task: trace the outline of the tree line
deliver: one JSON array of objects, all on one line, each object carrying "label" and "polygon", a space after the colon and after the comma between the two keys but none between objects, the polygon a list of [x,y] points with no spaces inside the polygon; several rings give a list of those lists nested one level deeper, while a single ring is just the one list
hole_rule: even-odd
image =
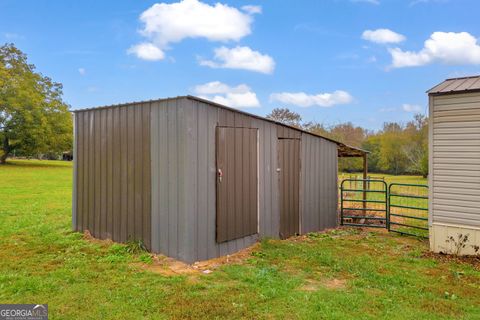
[{"label": "tree line", "polygon": [[[396,122],[388,122],[384,124],[381,130],[373,131],[354,125],[350,122],[329,126],[314,122],[304,122],[299,114],[286,108],[275,108],[266,117],[274,120],[318,134],[370,152],[368,156],[368,168],[370,172],[375,172],[393,174],[418,174],[426,177],[428,173],[428,117],[418,114],[405,124]],[[339,170],[347,172],[362,171],[362,160],[357,158],[340,158],[339,163]]]}]

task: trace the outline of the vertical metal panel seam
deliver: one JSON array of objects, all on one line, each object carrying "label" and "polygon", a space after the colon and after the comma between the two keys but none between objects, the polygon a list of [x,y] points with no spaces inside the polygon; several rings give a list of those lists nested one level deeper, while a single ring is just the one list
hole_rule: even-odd
[{"label": "vertical metal panel seam", "polygon": [[121,181],[121,200],[122,204],[121,208],[120,227],[120,237],[121,241],[126,241],[127,239],[128,209],[129,205],[128,194],[128,154],[129,150],[128,145],[128,125],[127,121],[128,115],[128,111],[127,107],[121,107],[119,117],[120,122],[121,134],[120,144],[121,148],[121,170],[122,174]]},{"label": "vertical metal panel seam", "polygon": [[[138,194],[143,194],[143,177],[144,169],[142,163],[143,153],[139,150],[141,146],[139,142],[142,141],[141,133],[139,131],[141,130],[142,114],[143,105],[136,105],[135,108],[135,122],[134,126],[135,136],[135,146],[136,154],[135,158],[136,168],[138,168],[139,172],[135,172],[136,177],[138,177],[136,180],[135,201],[135,209],[140,208],[139,212],[135,211],[135,235],[137,239],[143,239],[143,217],[142,213],[143,209],[143,205],[142,201],[139,203]],[[141,119],[137,119],[139,115]],[[136,125],[140,124],[140,126]]]},{"label": "vertical metal panel seam", "polygon": [[142,134],[147,141],[143,141],[142,143],[145,155],[148,158],[144,160],[144,166],[147,171],[144,178],[148,181],[143,182],[143,186],[147,189],[143,197],[143,205],[147,206],[145,212],[143,212],[144,226],[144,239],[147,239],[148,243],[147,245],[151,250],[151,213],[152,209],[151,200],[152,195],[151,182],[152,178],[151,171],[151,159],[152,155],[151,144],[150,142],[152,138],[150,129],[151,123],[151,114],[152,104],[150,101],[147,105],[147,112],[143,113],[146,118],[143,119],[143,125],[147,126],[147,128],[144,128]]},{"label": "vertical metal panel seam", "polygon": [[334,222],[334,226],[337,226],[339,222],[338,213],[337,215],[338,197],[339,197],[338,190],[338,152],[337,150],[338,146],[335,146],[334,149],[334,155],[333,155],[335,170],[335,176],[334,174],[335,180],[335,187],[334,194],[335,198],[334,209],[334,215],[335,219]]},{"label": "vertical metal panel seam", "polygon": [[[174,233],[172,228],[173,220],[171,216],[173,209],[173,201],[171,200],[173,188],[171,190],[170,186],[174,186],[171,182],[172,177],[171,158],[173,154],[172,145],[171,139],[173,139],[171,129],[171,125],[173,114],[172,114],[173,110],[176,113],[176,110],[171,109],[175,107],[172,105],[173,101],[168,101],[166,107],[165,114],[167,118],[167,131],[166,150],[168,150],[168,155],[166,161],[166,166],[167,170],[166,173],[167,185],[169,186],[166,190],[166,203],[167,231],[167,254],[171,256],[175,254],[172,250],[172,242]],[[175,153],[176,155],[176,148]]]},{"label": "vertical metal panel seam", "polygon": [[76,151],[73,152],[77,154],[76,162],[77,170],[77,189],[74,193],[76,198],[77,203],[76,208],[77,208],[76,217],[76,231],[83,231],[84,211],[85,211],[84,202],[85,187],[84,186],[84,177],[83,173],[85,172],[84,165],[84,157],[85,153],[83,152],[84,142],[84,138],[83,140],[85,130],[84,129],[84,113],[75,115],[77,127],[76,130],[76,136],[78,140]]},{"label": "vertical metal panel seam", "polygon": [[[194,250],[194,260],[197,261],[199,260],[198,255],[199,257],[199,216],[198,218],[199,210],[199,203],[198,205],[199,197],[200,182],[199,173],[199,138],[200,134],[199,129],[199,110],[198,101],[192,102],[191,103],[193,107],[195,116],[194,121],[196,129],[194,134],[196,138],[196,142],[193,147],[195,150],[196,164],[194,168],[194,174],[196,177],[196,183],[194,191],[195,193],[195,206],[196,210],[192,210],[194,211],[190,214],[193,214],[195,218],[194,220],[195,222],[194,226],[195,234],[193,239],[194,243],[193,242]],[[203,168],[204,171],[207,168]]]},{"label": "vertical metal panel seam", "polygon": [[177,181],[176,189],[177,195],[176,199],[177,203],[177,210],[175,218],[176,220],[176,255],[182,258],[184,253],[185,248],[181,246],[183,241],[180,232],[180,223],[181,225],[180,217],[184,214],[181,209],[182,200],[180,196],[182,193],[181,182],[182,175],[184,171],[184,167],[183,167],[185,160],[182,156],[183,156],[182,149],[185,147],[182,143],[182,134],[186,134],[185,132],[181,132],[183,128],[183,122],[181,127],[180,122],[184,120],[183,106],[179,105],[179,101],[175,100],[176,117],[175,126],[178,146],[176,151],[177,161],[179,164],[176,169],[176,177]]},{"label": "vertical metal panel seam", "polygon": [[107,222],[106,193],[106,147],[106,115],[107,109],[103,109],[100,114],[101,115],[100,128],[100,146],[101,152],[96,156],[100,157],[100,183],[101,187],[100,204],[101,219],[100,224],[100,235],[102,239],[106,237]]},{"label": "vertical metal panel seam", "polygon": [[150,172],[152,177],[150,181],[151,190],[152,196],[150,200],[151,204],[151,226],[150,224],[151,232],[151,248],[152,252],[158,252],[158,242],[157,235],[158,237],[157,229],[159,222],[157,219],[156,199],[158,196],[156,181],[158,175],[157,171],[158,165],[156,156],[152,153],[157,151],[154,146],[157,138],[156,131],[159,126],[155,123],[151,124],[156,120],[156,115],[153,108],[150,111],[150,133],[151,137],[150,142],[151,155],[150,160]]},{"label": "vertical metal panel seam", "polygon": [[[101,115],[97,114],[95,118],[95,127],[94,134],[95,138],[94,141],[95,145],[94,162],[95,173],[94,178],[95,189],[94,198],[94,204],[95,208],[94,215],[95,213],[94,222],[94,233],[95,237],[100,237],[100,224],[101,218],[100,209],[101,211],[100,204],[100,197],[97,195],[101,194],[100,181],[100,156],[99,158],[100,150],[100,129]],[[95,114],[95,111],[92,112]]]},{"label": "vertical metal panel seam", "polygon": [[106,161],[107,165],[107,179],[106,183],[107,195],[107,230],[106,235],[109,239],[113,239],[113,220],[112,218],[113,210],[112,206],[113,202],[113,180],[113,162],[112,164],[113,152],[113,109],[107,109],[107,132],[106,130],[107,138],[107,157]]},{"label": "vertical metal panel seam", "polygon": [[[195,153],[191,158],[195,164],[187,166],[192,170],[191,175],[194,179],[192,186],[188,182],[185,186],[193,187],[194,200],[187,216],[187,221],[184,222],[188,225],[192,224],[194,225],[187,229],[190,230],[194,233],[187,239],[188,243],[188,246],[193,248],[189,251],[190,258],[194,261],[198,260],[198,186],[199,183],[198,178],[198,163],[199,159],[198,144],[199,143],[198,138],[199,134],[198,129],[198,108],[195,101],[189,100],[189,118],[193,117],[191,120],[193,126],[192,130],[193,134],[188,136],[189,142],[193,144],[192,148],[189,148],[188,153],[189,155],[192,151]],[[185,201],[189,201],[188,196],[187,196]],[[190,144],[186,145],[190,147]]]},{"label": "vertical metal panel seam", "polygon": [[77,168],[78,164],[77,151],[77,145],[78,141],[77,132],[77,116],[73,113],[73,134],[74,138],[73,149],[73,175],[72,179],[73,183],[72,200],[72,230],[75,231],[77,230]]},{"label": "vertical metal panel seam", "polygon": [[328,173],[324,171],[324,166],[326,165],[329,158],[327,153],[322,152],[324,149],[324,139],[312,138],[312,145],[314,140],[315,139],[314,149],[315,169],[315,177],[317,181],[315,190],[316,190],[317,197],[315,199],[316,203],[315,210],[312,212],[315,223],[315,227],[316,231],[322,229],[326,227],[326,213],[323,207],[328,206],[329,202],[326,196],[328,190],[324,188],[325,183],[328,178]]},{"label": "vertical metal panel seam", "polygon": [[[311,219],[310,214],[312,207],[311,199],[312,199],[311,195],[313,194],[313,189],[311,183],[312,179],[311,178],[312,172],[312,168],[311,151],[312,147],[311,142],[308,135],[302,135],[305,139],[304,148],[305,148],[304,153],[304,173],[305,180],[302,182],[305,184],[304,193],[302,196],[304,203],[303,207],[304,211],[302,214],[304,217],[304,225],[303,223],[304,232],[310,231]],[[308,173],[309,171],[310,175]]]},{"label": "vertical metal panel seam", "polygon": [[434,120],[433,122],[434,114],[434,98],[431,96],[429,96],[429,116],[430,122],[428,126],[428,146],[430,151],[428,157],[429,166],[428,179],[429,190],[428,209],[428,224],[430,228],[433,224],[434,218],[433,213],[434,196],[433,189],[434,191],[433,178],[434,175],[433,164],[434,151],[433,146],[433,138]]},{"label": "vertical metal panel seam", "polygon": [[84,112],[82,115],[82,140],[83,144],[82,151],[83,155],[82,158],[83,162],[82,166],[83,186],[84,189],[82,203],[83,201],[82,220],[82,231],[88,228],[88,214],[89,210],[88,193],[88,161],[89,157],[88,152],[88,112]]}]

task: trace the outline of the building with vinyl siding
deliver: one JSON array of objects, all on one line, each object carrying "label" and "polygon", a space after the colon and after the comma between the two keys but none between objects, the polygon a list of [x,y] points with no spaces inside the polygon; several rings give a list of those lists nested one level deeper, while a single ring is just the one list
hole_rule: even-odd
[{"label": "building with vinyl siding", "polygon": [[[468,239],[460,254],[475,254],[475,246],[480,246],[480,80],[480,76],[459,78],[448,79],[428,91],[429,99],[429,212],[430,243],[432,251],[450,253],[455,251],[455,242],[459,243],[459,237],[467,235]],[[450,240],[452,236],[454,241]]]},{"label": "building with vinyl siding", "polygon": [[262,237],[281,238],[337,227],[337,159],[339,154],[346,156],[361,156],[365,154],[362,150],[264,118],[191,96],[179,97],[74,111],[74,181],[72,222],[74,231],[88,231],[96,238],[125,242],[129,240],[142,240],[149,250],[188,262],[203,260],[233,253],[252,244]]}]

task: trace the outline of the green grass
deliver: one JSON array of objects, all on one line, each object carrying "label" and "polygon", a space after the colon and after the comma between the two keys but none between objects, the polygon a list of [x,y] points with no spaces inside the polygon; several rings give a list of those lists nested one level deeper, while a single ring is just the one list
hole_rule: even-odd
[{"label": "green grass", "polygon": [[480,271],[469,265],[423,257],[428,243],[417,239],[381,232],[361,231],[357,229],[334,230],[327,233],[314,233],[302,238],[284,241],[263,240],[257,251],[240,264],[226,265],[209,274],[166,276],[138,267],[141,262],[152,264],[152,259],[144,253],[133,250],[136,246],[84,240],[81,234],[70,231],[71,183],[71,164],[62,162],[22,161],[11,161],[9,165],[0,167],[0,303],[48,303],[51,319],[162,319],[167,318],[190,319],[379,319],[480,319]]}]

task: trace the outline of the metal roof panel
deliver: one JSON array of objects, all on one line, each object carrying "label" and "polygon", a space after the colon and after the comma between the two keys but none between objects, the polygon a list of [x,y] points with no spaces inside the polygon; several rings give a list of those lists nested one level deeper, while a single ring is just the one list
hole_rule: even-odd
[{"label": "metal roof panel", "polygon": [[472,77],[453,78],[447,79],[426,92],[429,94],[445,94],[461,92],[476,91],[480,91],[480,76],[470,76]]}]

